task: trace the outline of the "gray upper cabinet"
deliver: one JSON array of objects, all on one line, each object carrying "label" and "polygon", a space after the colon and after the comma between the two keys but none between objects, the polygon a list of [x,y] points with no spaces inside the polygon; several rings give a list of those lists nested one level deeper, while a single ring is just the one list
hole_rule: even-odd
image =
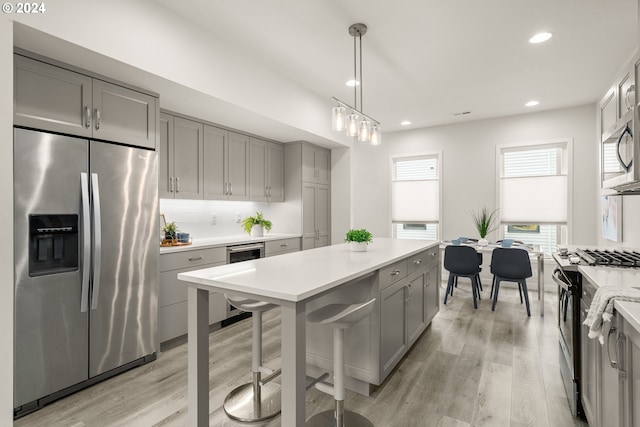
[{"label": "gray upper cabinet", "polygon": [[91,115],[92,99],[92,78],[41,62],[14,54],[14,124],[19,125],[87,137],[92,137]]},{"label": "gray upper cabinet", "polygon": [[228,184],[229,188],[228,197],[229,200],[249,200],[249,138],[248,136],[232,132],[229,132],[229,140],[227,154],[227,158]]},{"label": "gray upper cabinet", "polygon": [[202,199],[204,194],[203,185],[203,125],[197,122],[161,113],[160,120],[160,149],[159,196],[163,198],[190,199]]},{"label": "gray upper cabinet", "polygon": [[147,148],[156,149],[156,121],[158,113],[158,103],[155,97],[62,68],[19,55],[14,55],[14,123],[18,125],[91,138],[113,141]]},{"label": "gray upper cabinet", "polygon": [[305,145],[302,150],[302,180],[308,182],[316,182],[324,184],[330,184],[330,151],[319,147],[309,145]]},{"label": "gray upper cabinet", "polygon": [[204,124],[204,177],[205,199],[222,200],[249,200],[249,136],[228,131]]},{"label": "gray upper cabinet", "polygon": [[249,154],[250,160],[249,171],[250,179],[249,191],[251,201],[284,201],[284,150],[282,145],[265,141],[255,138],[250,138]]},{"label": "gray upper cabinet", "polygon": [[99,80],[93,79],[93,138],[121,142],[132,145],[155,149],[156,145],[155,135],[157,99],[151,96]]}]

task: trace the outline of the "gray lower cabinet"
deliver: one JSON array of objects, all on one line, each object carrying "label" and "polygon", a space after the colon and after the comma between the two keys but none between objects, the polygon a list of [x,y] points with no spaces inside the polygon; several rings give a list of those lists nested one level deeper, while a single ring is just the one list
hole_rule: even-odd
[{"label": "gray lower cabinet", "polygon": [[[438,283],[440,265],[438,261],[439,252],[437,244],[433,249],[422,252],[414,256],[397,261],[353,282],[341,287],[339,291],[333,292],[309,303],[307,307],[308,311],[333,303],[360,302],[376,297],[375,305],[372,315],[345,331],[345,373],[356,387],[367,384],[358,390],[368,390],[368,384],[380,385],[407,353],[411,347],[419,338],[438,311],[439,303]],[[307,364],[314,375],[332,368],[333,349],[331,328],[307,323]]]},{"label": "gray lower cabinet", "polygon": [[[178,273],[189,271],[199,268],[204,268],[222,265],[226,264],[226,247],[219,247],[176,252],[160,255],[160,270],[158,300],[159,310],[158,326],[159,341],[164,342],[185,335],[187,331],[187,285],[177,279]],[[213,324],[226,319],[226,302],[223,294],[209,292],[209,323]]]},{"label": "gray lower cabinet", "polygon": [[16,54],[14,58],[14,124],[18,125],[90,138],[119,142],[141,147],[155,149],[157,145],[157,133],[158,101],[156,97],[58,66]]},{"label": "gray lower cabinet", "polygon": [[621,399],[622,425],[625,427],[640,427],[640,332],[622,318],[621,324],[621,336],[620,343],[617,347],[619,360],[619,377],[621,385]]},{"label": "gray lower cabinet", "polygon": [[301,249],[301,243],[300,238],[287,238],[289,239],[274,240],[270,240],[265,242],[265,257],[267,257],[300,251]]},{"label": "gray lower cabinet", "polygon": [[599,419],[597,409],[598,381],[598,372],[601,361],[600,360],[601,355],[598,340],[588,338],[588,334],[589,328],[583,324],[588,310],[583,304],[580,311],[581,337],[580,343],[581,347],[581,395],[582,405],[587,419],[590,425],[596,427],[599,425]]}]

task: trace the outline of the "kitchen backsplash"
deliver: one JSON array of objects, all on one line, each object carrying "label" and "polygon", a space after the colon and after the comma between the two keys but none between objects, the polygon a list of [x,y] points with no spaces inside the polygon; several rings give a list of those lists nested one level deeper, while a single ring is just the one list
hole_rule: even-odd
[{"label": "kitchen backsplash", "polygon": [[192,238],[212,238],[243,234],[244,232],[238,218],[242,219],[248,216],[253,215],[258,211],[262,211],[265,217],[274,223],[271,232],[278,233],[278,220],[270,215],[269,203],[225,201],[160,199],[160,213],[164,214],[167,222],[175,222],[179,230],[190,234]]}]

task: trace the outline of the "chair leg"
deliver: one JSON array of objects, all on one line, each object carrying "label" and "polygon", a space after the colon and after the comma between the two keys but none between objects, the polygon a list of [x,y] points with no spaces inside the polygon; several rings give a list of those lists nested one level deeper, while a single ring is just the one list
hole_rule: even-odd
[{"label": "chair leg", "polygon": [[529,317],[531,316],[530,311],[530,307],[528,293],[526,282],[526,280],[522,280],[521,283],[522,289],[523,287],[522,291],[524,294],[525,302],[526,304],[527,314]]},{"label": "chair leg", "polygon": [[452,273],[450,273],[448,280],[447,289],[446,287],[444,302],[445,306],[447,304],[447,300],[450,294],[450,292],[452,292],[454,277]]},{"label": "chair leg", "polygon": [[475,275],[477,276],[477,281],[479,286],[479,290],[482,291],[483,291],[483,287],[481,281],[480,276],[479,274]]},{"label": "chair leg", "polygon": [[490,294],[490,299],[494,298],[493,297],[495,284],[496,281],[495,274],[492,279],[492,284]]},{"label": "chair leg", "polygon": [[521,282],[518,282],[518,286],[520,299],[521,304],[523,303],[523,299],[522,290],[520,283]]},{"label": "chair leg", "polygon": [[495,311],[495,307],[498,297],[499,289],[499,285],[500,281],[498,279],[494,279],[495,283],[495,287],[493,295],[492,311]]},{"label": "chair leg", "polygon": [[[455,276],[455,286],[457,289],[458,285],[458,276]],[[453,288],[452,291],[451,295],[453,295]]]},{"label": "chair leg", "polygon": [[476,277],[472,275],[471,279],[472,291],[473,299],[474,309],[477,309],[477,296],[478,290]]}]

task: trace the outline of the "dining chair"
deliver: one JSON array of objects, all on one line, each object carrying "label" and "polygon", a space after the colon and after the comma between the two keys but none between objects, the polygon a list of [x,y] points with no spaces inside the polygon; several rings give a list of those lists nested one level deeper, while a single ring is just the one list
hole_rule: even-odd
[{"label": "dining chair", "polygon": [[492,251],[491,272],[494,276],[492,290],[492,295],[493,299],[492,306],[492,311],[494,311],[498,298],[500,282],[505,281],[518,283],[521,305],[523,301],[523,294],[526,303],[527,315],[530,316],[530,307],[526,279],[532,277],[532,272],[529,254],[526,250],[515,248],[497,248]]},{"label": "dining chair", "polygon": [[447,287],[445,294],[444,304],[447,304],[448,297],[453,295],[453,289],[458,277],[465,277],[471,280],[474,308],[477,308],[477,300],[481,299],[480,294],[480,284],[479,274],[481,270],[479,257],[475,248],[468,246],[447,246],[445,249],[444,264],[445,269],[450,272]]}]

